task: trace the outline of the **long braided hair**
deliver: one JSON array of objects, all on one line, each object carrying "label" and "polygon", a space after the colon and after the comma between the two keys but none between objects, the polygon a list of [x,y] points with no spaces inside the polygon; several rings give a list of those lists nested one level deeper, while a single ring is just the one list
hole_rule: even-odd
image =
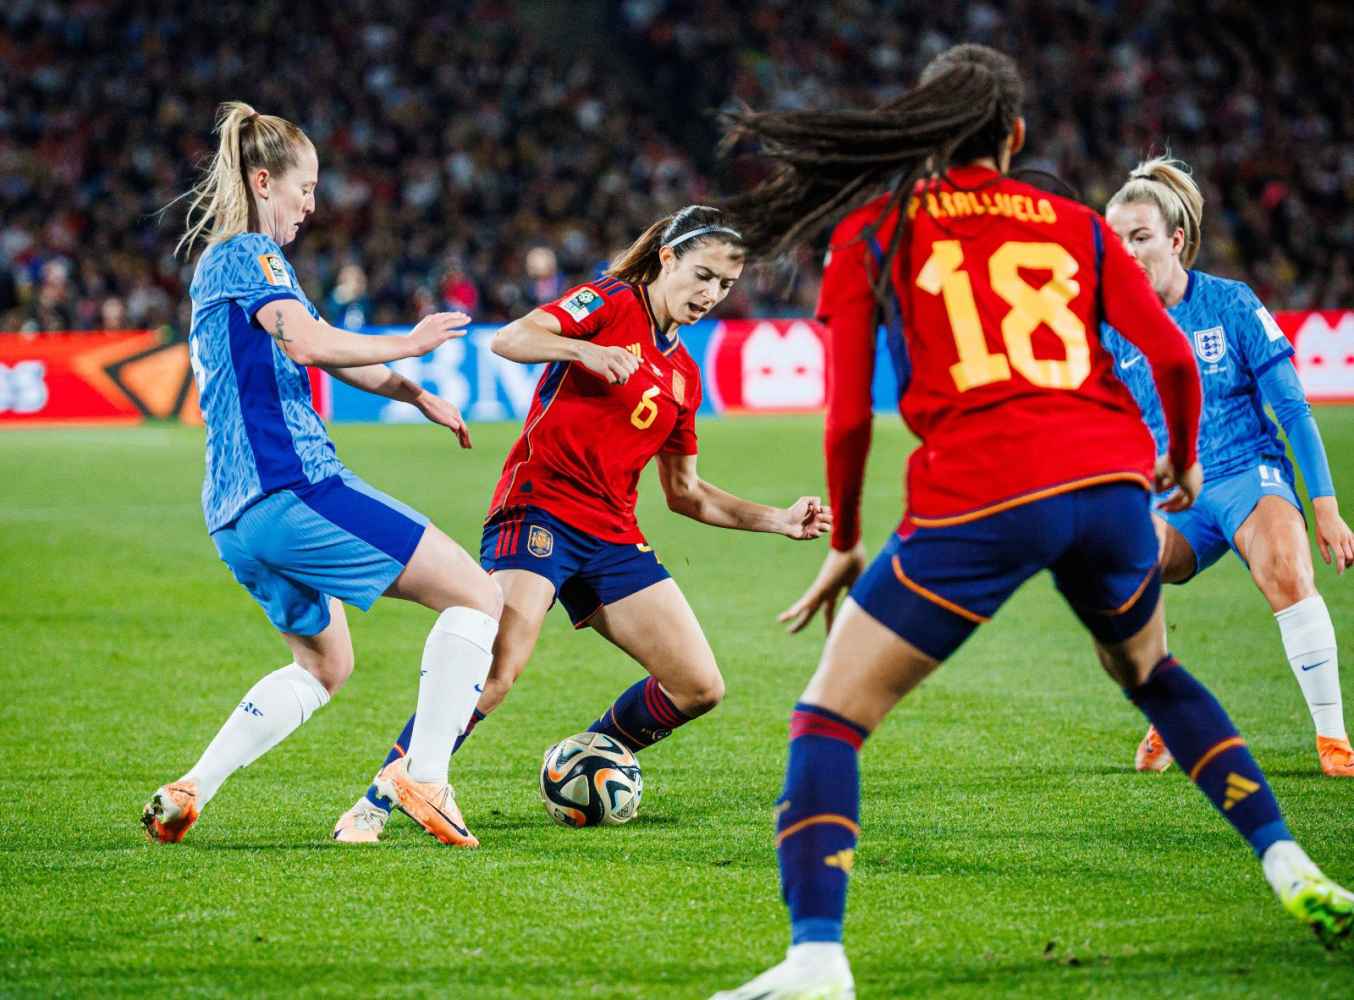
[{"label": "long braided hair", "polygon": [[[825,111],[742,111],[726,114],[723,150],[727,153],[741,140],[751,140],[776,165],[770,176],[752,189],[727,200],[724,207],[740,221],[739,229],[751,254],[766,258],[780,257],[817,236],[830,223],[886,190],[892,198],[880,221],[903,204],[922,175],[942,175],[950,164],[997,156],[1021,112],[1025,88],[1012,58],[982,44],[961,44],[938,55],[926,66],[916,87],[878,108]],[[906,227],[896,225],[879,277],[877,294],[881,294]]]}]

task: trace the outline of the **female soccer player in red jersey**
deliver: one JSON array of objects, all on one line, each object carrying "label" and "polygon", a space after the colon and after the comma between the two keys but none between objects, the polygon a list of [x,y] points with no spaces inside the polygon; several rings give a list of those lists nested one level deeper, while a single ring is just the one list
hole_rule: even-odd
[{"label": "female soccer player in red jersey", "polygon": [[[903,378],[902,414],[922,442],[909,461],[906,511],[898,531],[859,576],[832,628],[820,663],[792,716],[786,784],[777,811],[777,848],[793,940],[785,961],[724,998],[852,997],[853,979],[841,944],[846,888],[859,828],[858,750],[896,702],[936,668],[1028,578],[1045,568],[1094,639],[1102,665],[1156,726],[1181,766],[1262,858],[1265,873],[1285,907],[1331,942],[1354,922],[1354,897],[1322,874],[1292,840],[1264,777],[1221,706],[1167,651],[1149,488],[1179,485],[1167,506],[1185,509],[1202,487],[1195,451],[1201,393],[1190,351],[1136,264],[1096,212],[1004,176],[1025,135],[1021,79],[1011,59],[984,46],[960,45],[933,59],[915,88],[873,112],[750,112],[737,116],[734,133],[754,138],[780,166],[765,183],[732,203],[750,221],[744,231],[751,252],[782,252],[883,187],[893,193],[845,222],[834,236],[825,289],[831,334],[831,426],[840,435],[842,411],[867,415],[874,332],[871,286],[891,286]],[[1170,452],[1154,463],[1153,443],[1097,334],[1102,316],[1142,350],[1154,372],[1169,432]],[[847,525],[814,586],[789,617],[797,626],[838,593],[861,563],[854,536],[861,466],[842,462],[831,486]]]},{"label": "female soccer player in red jersey", "polygon": [[[716,208],[693,205],[655,223],[597,279],[499,330],[492,347],[500,355],[521,363],[547,362],[521,436],[509,453],[486,520],[480,559],[502,588],[505,604],[493,663],[470,728],[500,703],[525,667],[550,608],[558,597],[576,627],[591,626],[635,659],[651,676],[626,689],[592,726],[638,752],[719,703],[725,687],[712,651],[686,599],[640,531],[634,513],[640,472],[654,457],[670,509],[707,524],[812,539],[831,528],[831,514],[816,497],[803,497],[783,510],[742,500],[704,481],[697,473],[695,415],[701,400],[700,370],[680,341],[678,329],[703,317],[723,300],[743,271],[743,239]],[[333,835],[344,843],[377,841],[390,809],[379,780],[339,821]],[[387,758],[387,767],[402,755],[413,718]]]}]

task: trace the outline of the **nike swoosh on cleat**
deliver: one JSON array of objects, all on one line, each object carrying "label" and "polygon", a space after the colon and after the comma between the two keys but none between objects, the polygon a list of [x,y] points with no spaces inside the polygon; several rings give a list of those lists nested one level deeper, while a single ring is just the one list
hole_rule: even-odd
[{"label": "nike swoosh on cleat", "polygon": [[1324,665],[1330,661],[1328,657],[1327,659],[1308,665],[1302,665],[1301,670],[1305,672],[1319,667]]},{"label": "nike swoosh on cleat", "polygon": [[1120,363],[1120,369],[1126,369],[1131,367],[1138,363],[1142,358],[1141,354],[1140,356],[1125,360]]},{"label": "nike swoosh on cleat", "polygon": [[447,814],[435,805],[431,807],[438,812],[447,822],[450,826],[458,832],[461,836],[470,838],[469,830],[459,825]]}]

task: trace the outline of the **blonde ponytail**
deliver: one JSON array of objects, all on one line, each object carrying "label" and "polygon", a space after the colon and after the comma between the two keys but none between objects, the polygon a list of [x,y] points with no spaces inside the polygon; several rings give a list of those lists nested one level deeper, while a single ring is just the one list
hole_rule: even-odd
[{"label": "blonde ponytail", "polygon": [[1169,234],[1180,228],[1184,234],[1184,245],[1180,257],[1182,265],[1187,269],[1193,266],[1201,245],[1203,197],[1185,162],[1171,158],[1167,154],[1140,163],[1130,172],[1129,179],[1109,201],[1106,210],[1120,204],[1139,203],[1155,204],[1161,212]]},{"label": "blonde ponytail", "polygon": [[217,149],[204,168],[202,179],[172,204],[185,198],[189,199],[185,231],[175,248],[175,253],[190,253],[199,238],[214,242],[258,228],[257,212],[248,184],[248,176],[260,167],[276,177],[297,164],[297,152],[311,143],[299,126],[277,116],[261,115],[245,102],[231,101],[220,105],[214,130],[219,137]]}]

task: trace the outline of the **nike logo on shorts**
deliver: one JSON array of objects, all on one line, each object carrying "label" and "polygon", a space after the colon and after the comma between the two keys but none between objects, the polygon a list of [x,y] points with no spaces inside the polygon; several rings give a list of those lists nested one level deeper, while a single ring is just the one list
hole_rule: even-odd
[{"label": "nike logo on shorts", "polygon": [[1130,368],[1142,360],[1142,355],[1139,355],[1130,359],[1126,359],[1120,363],[1120,368],[1125,369]]}]

